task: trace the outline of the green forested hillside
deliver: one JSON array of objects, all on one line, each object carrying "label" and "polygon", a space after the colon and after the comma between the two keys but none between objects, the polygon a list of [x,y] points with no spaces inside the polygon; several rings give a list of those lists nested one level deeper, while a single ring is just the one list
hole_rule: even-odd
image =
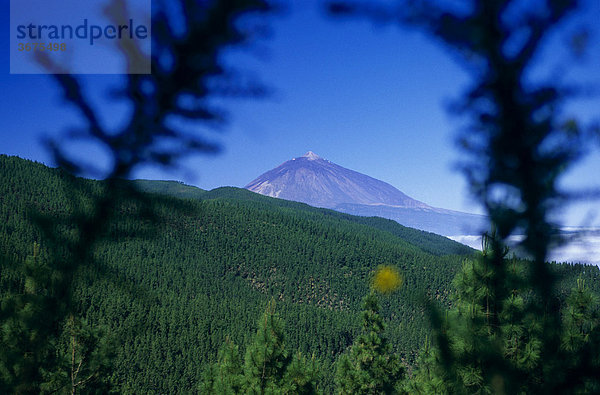
[{"label": "green forested hillside", "polygon": [[[94,247],[95,266],[82,268],[78,274],[75,295],[79,311],[93,325],[105,325],[118,345],[111,380],[123,392],[148,393],[188,392],[197,390],[207,362],[214,361],[218,350],[228,336],[236,344],[246,344],[256,329],[256,322],[270,299],[276,300],[276,308],[286,324],[285,331],[289,348],[322,359],[323,388],[330,388],[333,380],[332,361],[351,345],[360,327],[360,301],[368,292],[369,276],[378,265],[394,264],[403,272],[404,284],[401,290],[383,299],[381,314],[388,323],[386,333],[394,350],[410,363],[429,332],[425,311],[421,302],[425,296],[445,301],[450,284],[464,257],[443,251],[471,253],[468,249],[446,239],[374,218],[358,218],[291,202],[267,198],[240,189],[224,188],[208,192],[174,183],[144,181],[142,187],[157,194],[152,196],[159,222],[123,215],[121,220],[113,224],[105,239]],[[31,254],[33,242],[41,243],[42,257],[47,246],[40,232],[29,220],[35,211],[60,214],[70,210],[62,182],[67,176],[60,171],[14,157],[0,156],[0,207],[1,293],[18,290],[25,286],[11,268]],[[596,290],[599,274],[596,267],[580,266],[559,268],[568,273],[569,290],[577,275],[583,275]],[[125,214],[135,202],[116,201]],[[92,189],[99,182],[80,179],[76,183],[88,183]],[[168,196],[181,193],[185,199]]]},{"label": "green forested hillside", "polygon": [[221,187],[210,191],[206,191],[174,181],[163,181],[135,180],[140,189],[147,192],[167,195],[182,198],[211,199],[233,199],[243,201],[247,204],[254,202],[266,205],[301,211],[312,218],[320,218],[325,217],[339,219],[359,224],[364,224],[374,228],[386,231],[416,246],[422,250],[437,255],[449,255],[453,254],[460,255],[469,254],[474,251],[469,247],[442,236],[433,233],[406,227],[392,220],[378,217],[358,217],[327,209],[317,208],[301,203],[268,197],[243,189],[231,187]]}]

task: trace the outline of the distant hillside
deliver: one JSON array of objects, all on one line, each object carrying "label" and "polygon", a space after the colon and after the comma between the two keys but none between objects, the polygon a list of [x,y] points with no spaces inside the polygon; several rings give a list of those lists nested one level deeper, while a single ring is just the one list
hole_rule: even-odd
[{"label": "distant hillside", "polygon": [[222,187],[207,191],[191,186],[185,185],[175,181],[164,181],[136,180],[142,190],[149,192],[182,198],[205,199],[232,199],[250,202],[255,202],[302,211],[316,218],[323,216],[345,220],[360,224],[364,224],[390,233],[414,245],[424,251],[437,255],[449,255],[454,254],[459,255],[470,254],[475,251],[469,247],[437,234],[406,227],[395,221],[383,218],[347,215],[336,211],[316,208],[306,204],[263,196],[243,189],[232,187]]},{"label": "distant hillside", "polygon": [[378,216],[394,220],[403,225],[443,235],[477,234],[485,229],[486,223],[484,216],[465,213],[432,207],[408,196],[389,184],[358,172],[345,168],[320,157],[311,151],[300,157],[294,158],[263,174],[244,187],[254,192],[267,196],[306,203],[312,206],[328,208],[354,215],[365,216]]},{"label": "distant hillside", "polygon": [[192,186],[190,186],[178,181],[143,180],[135,180],[134,182],[138,189],[151,193],[155,193],[189,199],[200,199],[206,194],[205,190]]}]

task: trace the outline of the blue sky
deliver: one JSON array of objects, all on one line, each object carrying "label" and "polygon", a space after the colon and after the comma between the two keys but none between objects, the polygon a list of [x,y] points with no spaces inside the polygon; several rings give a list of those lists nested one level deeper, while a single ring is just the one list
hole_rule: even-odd
[{"label": "blue sky", "polygon": [[[461,155],[454,142],[461,121],[449,112],[446,107],[468,87],[469,77],[446,50],[421,33],[392,26],[378,27],[365,20],[331,20],[311,1],[295,1],[287,12],[273,19],[272,36],[251,52],[231,52],[224,58],[227,62],[255,75],[273,89],[273,95],[260,101],[231,101],[225,103],[230,114],[229,126],[213,137],[222,144],[223,151],[215,156],[194,158],[185,162],[184,169],[169,173],[153,168],[142,169],[135,176],[146,178],[176,179],[208,189],[226,185],[243,186],[262,173],[293,157],[299,156],[310,150],[331,161],[390,183],[410,196],[434,206],[477,213],[479,209],[469,197],[463,175],[454,168]],[[0,152],[49,163],[49,157],[39,140],[44,135],[53,135],[78,122],[76,114],[64,105],[52,79],[47,76],[9,75],[8,42],[8,0],[0,0],[0,43],[4,49],[0,55]],[[543,78],[558,73],[567,80],[584,81],[600,89],[600,35],[594,30],[591,45],[585,58],[574,64],[562,48],[567,32],[584,22],[600,20],[600,2],[591,0],[585,13],[561,30],[546,48],[533,78]],[[600,155],[597,148],[568,175],[564,184],[571,187],[600,185]],[[114,76],[88,76],[85,81],[106,114],[118,114],[120,110],[101,98],[119,79]],[[600,102],[598,96],[572,103],[570,109],[584,119],[600,118]],[[569,225],[589,224],[585,215],[599,205],[597,201],[576,207],[568,212],[565,221]],[[101,154],[82,146],[79,150],[89,157]],[[599,211],[591,224],[600,224]]]}]

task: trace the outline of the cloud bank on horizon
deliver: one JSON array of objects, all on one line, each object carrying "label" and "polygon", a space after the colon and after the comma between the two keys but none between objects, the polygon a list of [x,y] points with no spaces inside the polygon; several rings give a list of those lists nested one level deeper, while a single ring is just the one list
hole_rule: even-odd
[{"label": "cloud bank on horizon", "polygon": [[[568,241],[563,245],[553,248],[550,252],[549,261],[592,264],[600,267],[600,228],[592,233],[587,233],[570,237]],[[481,250],[481,236],[471,235],[455,235],[448,238],[469,246],[475,249]],[[513,237],[513,241],[516,243],[519,241],[517,237]]]}]

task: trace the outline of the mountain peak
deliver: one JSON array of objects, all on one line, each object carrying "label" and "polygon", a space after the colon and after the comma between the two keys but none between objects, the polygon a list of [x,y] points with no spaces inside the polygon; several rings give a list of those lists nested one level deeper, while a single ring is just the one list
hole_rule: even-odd
[{"label": "mountain peak", "polygon": [[311,150],[301,157],[294,158],[263,174],[244,187],[248,190],[271,197],[301,202],[317,207],[328,208],[354,215],[367,216],[377,216],[395,220],[406,226],[446,235],[478,234],[486,221],[484,217],[435,208],[414,199],[387,183],[341,166],[321,158]]},{"label": "mountain peak", "polygon": [[313,160],[322,159],[321,157],[316,154],[312,151],[308,151],[307,153],[302,156],[303,157],[308,159],[309,160]]},{"label": "mountain peak", "polygon": [[334,208],[341,204],[392,205],[402,207],[416,207],[424,209],[429,207],[424,203],[414,200],[392,186],[384,182],[338,165],[320,157],[312,151],[309,151],[301,157],[290,160],[263,174],[248,184],[245,188],[261,194],[273,197],[302,202],[318,207]]}]

